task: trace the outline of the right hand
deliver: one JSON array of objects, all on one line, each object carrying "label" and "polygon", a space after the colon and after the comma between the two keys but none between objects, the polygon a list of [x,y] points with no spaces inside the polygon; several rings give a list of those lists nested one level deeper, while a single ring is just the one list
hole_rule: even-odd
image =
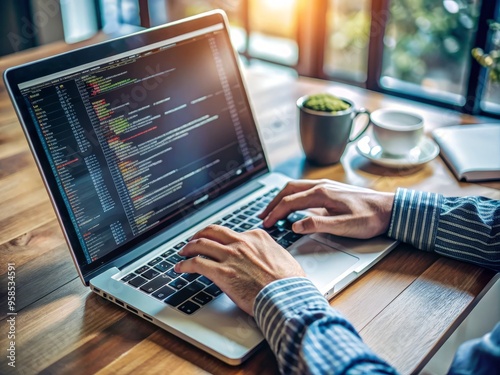
[{"label": "right hand", "polygon": [[279,220],[298,210],[313,209],[311,211],[317,214],[296,222],[292,228],[294,232],[303,234],[319,232],[348,237],[364,239],[373,237],[387,232],[389,226],[394,198],[394,193],[385,193],[345,184],[330,180],[325,179],[321,180],[300,180],[289,182],[281,192],[272,200],[264,211],[259,216],[263,221],[264,227],[271,227]]}]

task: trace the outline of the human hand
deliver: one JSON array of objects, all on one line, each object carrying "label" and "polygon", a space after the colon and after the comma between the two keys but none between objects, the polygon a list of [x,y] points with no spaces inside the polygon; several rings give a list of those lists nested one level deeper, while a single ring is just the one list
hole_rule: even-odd
[{"label": "human hand", "polygon": [[259,216],[263,221],[264,228],[273,226],[277,221],[286,217],[291,213],[298,210],[312,209],[318,215],[309,217],[294,223],[292,228],[294,232],[303,234],[319,232],[328,233],[341,236],[364,239],[373,237],[387,232],[390,221],[394,197],[393,193],[378,192],[373,190],[349,185],[329,180],[301,180],[289,182],[285,187],[269,204]]},{"label": "human hand", "polygon": [[280,246],[263,230],[253,230],[243,233],[237,233],[227,228],[215,225],[211,225],[197,233],[191,240],[178,254],[191,258],[176,264],[175,271],[181,273],[199,273],[209,278],[242,309],[249,314],[253,316],[253,305],[259,291],[273,281],[285,278],[306,275],[301,267],[293,257],[284,249]]}]

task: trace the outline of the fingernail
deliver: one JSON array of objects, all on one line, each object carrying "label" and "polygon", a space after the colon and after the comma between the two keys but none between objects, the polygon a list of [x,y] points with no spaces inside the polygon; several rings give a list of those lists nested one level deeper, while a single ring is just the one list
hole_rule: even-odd
[{"label": "fingernail", "polygon": [[174,271],[180,273],[181,273],[180,270],[180,264],[183,262],[181,261],[177,263],[174,266]]},{"label": "fingernail", "polygon": [[292,228],[294,232],[299,233],[303,231],[304,230],[304,226],[302,222],[300,221],[298,221],[293,224]]}]

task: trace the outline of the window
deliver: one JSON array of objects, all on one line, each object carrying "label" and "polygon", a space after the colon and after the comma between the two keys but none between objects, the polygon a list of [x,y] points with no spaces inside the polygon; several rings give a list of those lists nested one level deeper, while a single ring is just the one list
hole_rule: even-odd
[{"label": "window", "polygon": [[357,82],[365,82],[368,62],[368,47],[370,39],[370,0],[359,1],[339,0],[330,0],[327,15],[327,23],[324,64],[324,70],[327,75],[340,77]]},{"label": "window", "polygon": [[249,56],[280,63],[280,64],[293,66],[297,64],[298,60],[297,27],[295,12],[295,0],[255,0],[249,2],[249,28],[248,51]]},{"label": "window", "polygon": [[293,69],[299,74],[319,78],[336,80],[468,113],[500,117],[500,83],[490,82],[487,70],[479,65],[470,54],[473,47],[500,50],[500,32],[488,31],[488,19],[500,19],[500,0],[424,0],[416,1],[394,0],[317,0],[313,1],[293,0],[101,0],[107,2],[129,3],[134,5],[149,4],[149,12],[152,25],[178,19],[219,7],[226,11],[231,24],[233,42],[247,64],[272,64]]},{"label": "window", "polygon": [[383,42],[383,50],[382,72],[380,83],[382,87],[392,90],[417,90],[421,96],[430,95],[436,95],[443,101],[458,105],[464,105],[467,86],[466,77],[470,74],[471,57],[470,51],[474,46],[479,9],[478,1],[460,2],[456,0],[408,2],[401,0],[394,0],[389,4],[390,18],[385,31]]},{"label": "window", "polygon": [[[500,65],[495,72],[490,72],[482,77],[480,82],[485,82],[485,88],[483,92],[483,97],[481,101],[481,108],[485,111],[489,112],[500,113],[500,74],[498,73],[500,70]],[[496,51],[497,56],[500,56],[500,32],[499,28],[494,30],[490,30],[490,34],[489,39],[490,41],[488,50],[492,51]],[[497,57],[497,64],[500,63],[500,57]],[[496,83],[494,84],[492,74],[495,78]],[[497,16],[500,12],[497,7]]]}]

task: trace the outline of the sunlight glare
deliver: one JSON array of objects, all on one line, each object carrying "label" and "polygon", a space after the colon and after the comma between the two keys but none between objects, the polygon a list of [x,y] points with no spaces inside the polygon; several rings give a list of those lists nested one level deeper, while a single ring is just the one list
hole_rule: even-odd
[{"label": "sunlight glare", "polygon": [[262,5],[267,8],[270,9],[274,9],[289,8],[295,5],[296,0],[261,0]]}]

